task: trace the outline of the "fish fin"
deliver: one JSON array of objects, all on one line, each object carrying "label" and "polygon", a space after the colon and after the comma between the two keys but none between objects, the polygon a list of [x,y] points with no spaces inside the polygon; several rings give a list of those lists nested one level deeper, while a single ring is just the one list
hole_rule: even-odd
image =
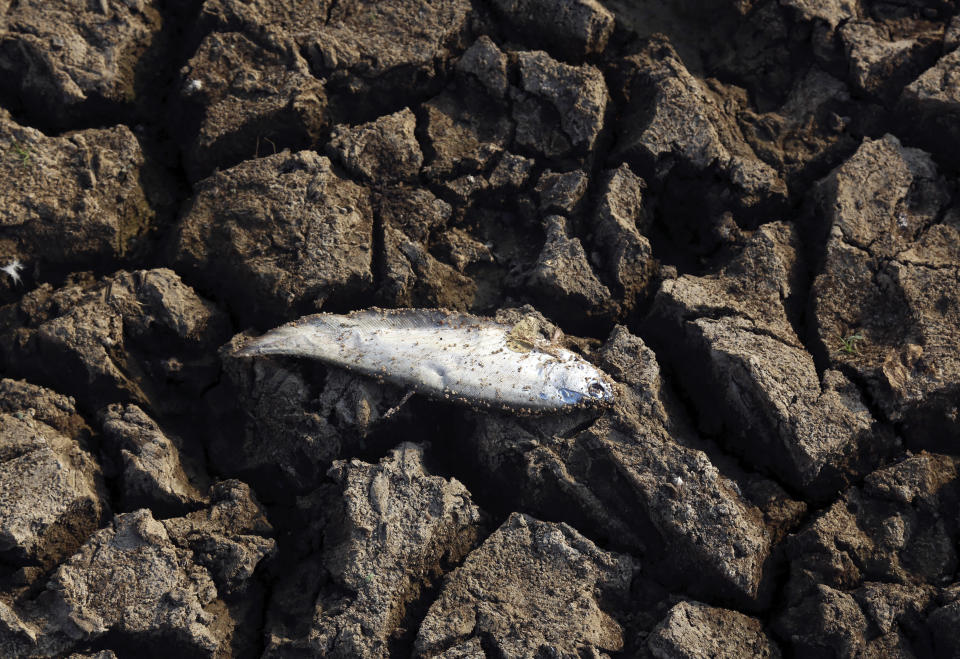
[{"label": "fish fin", "polygon": [[344,317],[345,325],[348,321],[352,326],[370,330],[450,327],[486,327],[498,325],[488,319],[461,312],[433,309],[385,309],[374,308],[366,310],[354,312]]},{"label": "fish fin", "polygon": [[381,418],[381,420],[387,420],[399,411],[410,399],[417,391],[410,389],[398,403],[387,411]]},{"label": "fish fin", "polygon": [[333,357],[338,351],[336,346],[344,330],[372,331],[448,327],[460,328],[500,326],[487,319],[460,312],[432,309],[386,309],[372,308],[344,315],[321,313],[308,315],[268,331],[260,337],[249,340],[233,354],[240,357],[253,357],[261,355],[280,355],[303,356],[336,362]]},{"label": "fish fin", "polygon": [[514,325],[509,332],[507,340],[507,347],[516,352],[528,352],[536,347],[542,340],[536,320],[531,317],[525,317]]},{"label": "fish fin", "polygon": [[317,315],[304,317],[271,330],[258,337],[248,339],[233,354],[239,357],[253,357],[265,355],[278,355],[303,356],[324,359],[323,344],[334,345],[339,331],[343,325],[329,321],[336,316],[329,316],[330,319],[317,321],[317,317],[325,314],[315,314]]}]

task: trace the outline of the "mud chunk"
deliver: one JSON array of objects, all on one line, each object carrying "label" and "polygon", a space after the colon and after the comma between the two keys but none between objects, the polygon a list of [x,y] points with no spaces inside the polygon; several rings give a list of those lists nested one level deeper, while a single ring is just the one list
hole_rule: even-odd
[{"label": "mud chunk", "polygon": [[24,620],[4,601],[0,601],[0,648],[6,656],[25,656],[29,653],[36,653],[40,631],[37,627]]},{"label": "mud chunk", "polygon": [[611,300],[610,292],[600,281],[594,273],[579,239],[568,237],[565,230],[566,219],[558,215],[552,215],[545,218],[546,239],[536,265],[528,280],[528,285],[543,301],[544,307],[559,308],[569,308],[573,305],[590,315],[599,315],[610,308]]},{"label": "mud chunk", "polygon": [[390,226],[384,226],[385,285],[381,292],[387,302],[396,306],[436,307],[465,310],[472,307],[477,288],[473,280],[432,256],[422,244],[411,240],[399,230]]},{"label": "mud chunk", "polygon": [[452,214],[451,205],[438,198],[425,188],[397,186],[384,189],[375,199],[377,212],[384,223],[400,230],[412,240],[426,244],[434,233],[440,233],[445,227]]},{"label": "mud chunk", "polygon": [[[785,223],[767,223],[750,236],[746,243],[727,265],[714,274],[701,277],[685,276],[665,282],[658,296],[657,306],[666,304],[669,299],[681,306],[685,318],[738,316],[752,324],[763,333],[799,348],[803,347],[792,328],[787,311],[796,312],[791,306],[801,285],[802,264],[799,238],[795,229]],[[735,303],[737,310],[723,311]]]},{"label": "mud chunk", "polygon": [[19,566],[36,565],[49,568],[59,560],[73,553],[99,526],[108,504],[100,470],[93,457],[77,442],[37,419],[25,409],[0,414],[0,505],[0,553],[5,561]]},{"label": "mud chunk", "polygon": [[919,144],[942,157],[953,166],[960,164],[960,100],[960,48],[946,54],[934,65],[905,87],[901,96],[898,107],[900,116],[909,120],[904,124]]},{"label": "mud chunk", "polygon": [[501,100],[505,97],[508,85],[507,67],[508,61],[507,57],[488,36],[484,35],[478,38],[461,56],[456,65],[456,70],[462,74],[469,74],[473,76],[479,81],[489,94]]},{"label": "mud chunk", "polygon": [[732,659],[745,656],[771,658],[780,658],[780,650],[764,631],[762,622],[738,612],[709,606],[698,602],[681,602],[672,608],[669,614],[648,636],[647,643],[650,652],[659,659],[704,657],[727,658]]},{"label": "mud chunk", "polygon": [[955,540],[957,535],[950,503],[958,490],[955,480],[958,467],[956,458],[923,452],[871,474],[863,487],[850,490],[793,540],[789,550],[791,558],[810,573],[819,575],[819,580],[838,588],[856,587],[868,581],[882,581],[905,584],[919,583],[938,584],[949,578],[958,562]]},{"label": "mud chunk", "polygon": [[452,264],[458,271],[463,272],[471,266],[478,264],[488,264],[496,261],[489,245],[480,242],[468,233],[457,227],[444,232],[436,248],[440,256]]},{"label": "mud chunk", "polygon": [[591,225],[593,232],[591,240],[594,249],[603,254],[603,262],[611,281],[616,284],[616,293],[627,310],[634,308],[641,298],[649,294],[648,288],[655,271],[655,264],[650,243],[641,233],[649,225],[642,203],[643,180],[636,176],[627,164],[623,164],[618,169],[605,172],[601,197],[594,211]]},{"label": "mud chunk", "polygon": [[316,77],[325,79],[335,121],[342,122],[359,113],[366,118],[396,110],[396,99],[409,97],[413,90],[429,84],[442,72],[450,57],[449,51],[465,36],[471,7],[468,0],[416,1],[390,0],[369,3],[352,0],[341,2],[323,1],[304,4],[286,5],[268,1],[204,0],[199,23],[207,30],[230,31],[239,29],[255,41],[279,50],[304,52]]},{"label": "mud chunk", "polygon": [[587,192],[589,185],[589,179],[586,173],[582,170],[577,169],[569,172],[554,172],[548,169],[541,175],[537,183],[535,190],[539,197],[539,208],[542,213],[557,213],[569,215],[575,212]]},{"label": "mud chunk", "polygon": [[30,383],[24,380],[14,380],[5,378],[0,380],[0,411],[15,415],[20,413],[55,429],[64,435],[82,443],[90,437],[91,430],[84,419],[77,412],[74,399],[45,388]]},{"label": "mud chunk", "polygon": [[[627,519],[632,535],[647,543],[642,549],[651,549],[649,559],[664,573],[690,591],[704,595],[715,593],[742,601],[761,599],[767,595],[762,591],[763,565],[770,551],[770,539],[761,519],[760,511],[740,493],[736,482],[722,476],[704,453],[659,441],[644,442],[641,446],[631,446],[633,435],[601,427],[583,437],[583,451],[595,447],[604,454],[604,462],[621,472],[616,480],[630,490],[615,494],[613,485],[587,479],[585,483],[603,501],[632,501],[640,505],[641,517],[636,520]],[[652,524],[660,540],[643,540],[646,524]],[[695,584],[682,570],[698,570],[701,580]],[[662,547],[671,547],[670,558],[659,555]],[[658,452],[661,456],[653,463],[652,456]],[[577,463],[583,459],[583,455],[576,455]]]},{"label": "mud chunk", "polygon": [[794,81],[810,64],[810,43],[812,28],[782,3],[757,2],[752,0],[711,3],[709,13],[702,14],[700,21],[690,21],[675,15],[679,25],[667,31],[645,24],[645,14],[637,12],[631,22],[642,35],[659,31],[668,33],[683,60],[692,71],[707,71],[714,77],[735,81],[747,89],[758,104],[775,103],[783,97]]},{"label": "mud chunk", "polygon": [[723,597],[747,603],[763,597],[761,582],[764,562],[769,554],[773,528],[765,529],[762,512],[743,495],[737,483],[721,473],[702,451],[692,447],[697,438],[664,385],[654,354],[642,341],[622,328],[616,328],[597,355],[601,368],[618,381],[614,408],[595,422],[589,415],[537,420],[532,423],[520,418],[489,414],[478,418],[468,444],[487,478],[499,488],[510,488],[514,501],[540,514],[562,510],[564,520],[641,556],[648,568],[705,598]]},{"label": "mud chunk", "polygon": [[75,264],[83,261],[110,260],[129,256],[155,222],[156,212],[151,208],[141,182],[145,160],[138,141],[126,126],[84,130],[49,138],[40,131],[17,124],[4,109],[0,109],[0,178],[17,183],[0,189],[0,258],[5,264],[17,257],[26,265],[23,277],[29,277],[35,264],[44,269],[49,265]]},{"label": "mud chunk", "polygon": [[78,279],[59,289],[44,285],[27,294],[19,303],[0,307],[1,358],[7,370],[41,382],[55,383],[90,408],[96,409],[119,400],[150,404],[153,409],[172,410],[182,407],[212,383],[217,375],[215,356],[211,353],[228,335],[228,320],[218,309],[189,289],[172,270],[162,269],[120,272],[97,281]]},{"label": "mud chunk", "polygon": [[209,489],[209,506],[181,517],[166,519],[162,521],[172,541],[179,549],[192,552],[192,559],[207,570],[215,583],[219,597],[230,602],[243,604],[242,599],[254,597],[256,593],[262,593],[262,587],[253,580],[254,572],[261,561],[273,554],[276,544],[272,536],[273,530],[261,506],[246,483],[236,480],[219,481]]},{"label": "mud chunk", "polygon": [[945,29],[943,43],[943,52],[948,53],[956,49],[960,46],[960,16],[954,16],[949,21]]},{"label": "mud chunk", "polygon": [[960,379],[960,289],[960,225],[939,219],[949,200],[947,189],[928,153],[902,146],[896,138],[889,135],[877,140],[865,140],[856,154],[819,184],[817,205],[831,225],[823,267],[813,286],[814,310],[820,347],[832,364],[853,370],[867,385],[871,395],[888,419],[899,423],[906,438],[923,446],[951,445],[960,434],[957,412],[957,396]]},{"label": "mud chunk", "polygon": [[868,621],[851,594],[820,584],[801,605],[792,609],[776,623],[781,634],[789,635],[791,645],[802,653],[817,653],[829,656],[853,656],[866,653]]},{"label": "mud chunk", "polygon": [[514,124],[503,114],[504,109],[493,103],[485,92],[479,92],[468,87],[461,91],[447,90],[423,105],[426,117],[426,134],[433,157],[428,160],[424,172],[432,179],[446,179],[479,173],[508,147]]},{"label": "mud chunk", "polygon": [[373,220],[368,190],[333,173],[329,160],[309,150],[293,154],[286,152],[246,162],[216,174],[198,184],[195,198],[178,226],[174,257],[177,265],[198,277],[207,288],[226,298],[245,322],[265,317],[283,320],[316,309],[331,299],[355,300],[357,295],[368,291],[372,283],[371,263]]},{"label": "mud chunk", "polygon": [[864,481],[865,492],[874,498],[883,499],[902,504],[911,504],[928,501],[936,494],[941,487],[948,484],[956,475],[957,468],[956,461],[939,455],[924,452],[869,474]]},{"label": "mud chunk", "polygon": [[[696,435],[679,412],[676,399],[664,383],[656,357],[644,342],[621,327],[616,327],[599,353],[601,367],[619,381],[618,401],[609,417],[595,424],[578,438],[581,446],[560,451],[571,470],[609,509],[634,510],[633,515],[611,514],[630,530],[630,544],[646,552],[647,563],[703,596],[716,592],[742,601],[765,597],[761,582],[763,565],[770,551],[772,529],[765,528],[758,508],[743,494],[736,480],[721,472],[697,446]],[[618,475],[611,483],[592,475],[583,459],[595,449]],[[652,529],[662,540],[654,543],[644,536]],[[683,572],[696,569],[698,580],[693,583]],[[670,547],[669,556],[659,556],[660,547]]]},{"label": "mud chunk", "polygon": [[643,208],[643,192],[646,187],[645,181],[636,175],[627,164],[622,164],[618,167],[604,172],[600,201],[595,212],[594,225],[600,225],[611,221],[617,224],[635,228],[638,234],[644,234],[649,228],[651,221]]},{"label": "mud chunk", "polygon": [[486,656],[480,638],[473,637],[468,640],[453,646],[434,656],[438,658],[447,659],[485,659]]},{"label": "mud chunk", "polygon": [[512,114],[517,126],[515,140],[518,145],[537,151],[550,158],[591,151],[603,127],[608,94],[602,73],[592,65],[572,66],[558,62],[542,51],[517,52],[519,79],[519,87],[511,87],[510,94],[513,101]]},{"label": "mud chunk", "polygon": [[447,192],[447,196],[455,205],[468,208],[476,202],[481,203],[485,200],[496,198],[493,193],[514,193],[526,183],[535,163],[534,159],[520,156],[504,151],[487,176],[471,174],[467,174],[445,182],[442,185]]},{"label": "mud chunk", "polygon": [[[659,343],[701,408],[701,419],[712,432],[722,432],[731,438],[728,448],[812,496],[823,496],[856,473],[864,473],[893,448],[893,436],[875,421],[857,389],[840,371],[828,370],[820,378],[811,355],[803,347],[787,317],[783,300],[790,301],[791,286],[802,269],[796,233],[789,225],[773,223],[760,228],[738,257],[718,273],[704,277],[687,276],[665,282],[657,295],[650,320]],[[677,335],[685,336],[683,349],[677,349]]]},{"label": "mud chunk", "polygon": [[821,60],[828,61],[835,58],[835,51],[837,28],[852,20],[864,17],[865,11],[860,0],[785,0],[782,4],[791,15],[791,22],[804,27],[809,34],[810,45],[815,56]]},{"label": "mud chunk", "polygon": [[172,128],[184,149],[183,164],[191,181],[201,180],[217,169],[226,169],[241,161],[287,149],[297,150],[311,146],[319,137],[326,124],[326,97],[322,83],[310,74],[309,66],[295,51],[281,54],[261,47],[239,32],[209,34],[180,73],[179,107]]},{"label": "mud chunk", "polygon": [[163,513],[180,512],[199,506],[205,501],[206,479],[196,464],[184,464],[182,440],[168,436],[139,406],[114,404],[105,409],[101,414],[105,446],[113,458],[119,462],[123,510],[130,511],[144,506]]},{"label": "mud chunk", "polygon": [[838,29],[848,60],[850,80],[857,89],[877,97],[885,102],[894,101],[902,88],[935,62],[941,50],[942,27],[915,25],[904,26],[891,22],[862,20],[847,22]]},{"label": "mud chunk", "polygon": [[572,655],[618,651],[624,647],[623,630],[616,616],[621,616],[634,574],[640,567],[630,556],[603,551],[567,525],[543,522],[522,514],[514,514],[451,574],[420,627],[414,649],[415,656],[434,657],[455,641],[464,642],[468,636],[479,637],[502,656],[534,656],[546,647],[555,653]]},{"label": "mud chunk", "polygon": [[76,115],[88,112],[105,103],[130,105],[135,99],[135,75],[144,52],[160,30],[162,17],[153,2],[93,3],[82,0],[30,0],[10,5],[6,3],[0,41],[0,81],[6,92],[22,99],[28,110],[47,123],[65,125],[76,121]]},{"label": "mud chunk", "polygon": [[883,634],[879,639],[872,639],[870,644],[881,650],[888,647],[903,647],[909,649],[912,644],[900,630],[908,630],[912,634],[922,628],[923,622],[933,604],[934,588],[908,584],[896,584],[877,582],[869,582],[854,592],[854,597],[871,624]]},{"label": "mud chunk", "polygon": [[267,0],[203,0],[196,27],[205,33],[212,31],[226,32],[239,30],[255,41],[276,44],[294,34],[308,33],[325,22],[327,13],[334,2],[330,0],[322,0],[312,3],[278,3]]},{"label": "mud chunk", "polygon": [[[931,655],[930,644],[923,621],[931,607],[932,589],[890,584],[868,584],[853,594],[823,586],[783,619],[783,623],[775,626],[781,633],[789,632],[791,646],[801,653],[822,654],[829,656],[842,656],[861,654],[865,656],[884,657],[894,656],[909,657]],[[876,629],[882,630],[877,636]]]},{"label": "mud chunk", "polygon": [[511,153],[505,152],[487,178],[490,189],[499,190],[507,189],[514,190],[521,188],[525,185],[535,165],[535,160]]},{"label": "mud chunk", "polygon": [[813,22],[820,23],[832,31],[852,19],[861,17],[863,8],[858,0],[829,0],[825,2],[814,0],[785,0],[783,4],[796,12],[796,19],[800,22]]},{"label": "mud chunk", "polygon": [[[239,534],[267,533],[264,519],[255,528],[232,525],[233,508],[245,497],[238,490],[238,496],[219,497],[214,491],[214,504],[208,513],[159,522],[145,509],[115,516],[112,525],[94,534],[75,555],[57,569],[38,601],[36,624],[45,630],[45,642],[55,642],[67,647],[95,641],[107,634],[118,634],[142,642],[162,642],[199,656],[214,656],[231,644],[239,608],[224,605],[217,600],[230,592],[229,583],[220,579],[224,570],[246,581],[256,564],[272,549],[273,541],[256,535],[258,547],[252,554],[241,550],[254,542]],[[216,487],[229,492],[245,487],[227,482]],[[245,501],[256,509],[247,492]]]},{"label": "mud chunk", "polygon": [[388,189],[377,195],[375,200],[377,211],[382,221],[383,263],[377,266],[382,268],[383,282],[378,294],[383,303],[391,306],[442,307],[465,310],[471,307],[477,287],[471,279],[449,265],[436,259],[426,248],[432,233],[445,225],[451,215],[452,207],[425,189],[398,187]]},{"label": "mud chunk", "polygon": [[489,188],[489,183],[485,177],[468,174],[452,180],[444,182],[443,186],[446,192],[446,196],[457,206],[469,206],[475,198],[486,192]]},{"label": "mud chunk", "polygon": [[[778,108],[777,113],[793,125],[818,121],[817,114],[823,114],[831,104],[835,106],[847,104],[851,99],[847,85],[842,81],[818,68],[813,67],[795,82],[783,104]],[[833,130],[837,130],[837,126],[833,125]]]},{"label": "mud chunk", "polygon": [[923,645],[912,645],[926,634],[926,620],[935,604],[940,587],[950,582],[957,565],[955,509],[958,463],[955,457],[921,453],[870,474],[863,487],[852,488],[785,546],[791,567],[784,612],[775,620],[775,628],[798,655],[829,651],[835,655],[864,649],[882,657],[891,649],[902,648],[917,656],[924,655]]},{"label": "mud chunk", "polygon": [[371,4],[356,2],[332,2],[326,20],[308,28],[296,30],[297,39],[310,59],[313,70],[328,78],[330,88],[356,100],[358,109],[368,105],[378,108],[390,104],[389,99],[409,97],[411,90],[428,84],[439,76],[446,61],[450,57],[448,49],[463,37],[467,27],[470,4],[465,0],[443,0],[436,2],[425,0],[387,0]]},{"label": "mud chunk", "polygon": [[[845,479],[849,456],[858,452],[868,457],[877,447],[871,445],[876,425],[857,388],[838,371],[828,371],[819,379],[809,353],[780,340],[758,335],[751,324],[732,319],[717,321],[697,319],[688,326],[687,340],[698,340],[701,355],[711,352],[710,372],[698,374],[715,385],[727,383],[722,393],[723,403],[709,411],[710,416],[719,413],[727,429],[736,433],[736,444],[731,448],[754,462],[757,466],[769,469],[791,486],[822,496]],[[756,443],[773,440],[773,445]],[[891,438],[885,437],[888,451]]]},{"label": "mud chunk", "polygon": [[786,197],[787,189],[776,170],[759,158],[746,141],[735,119],[726,109],[730,104],[723,97],[724,91],[718,84],[711,86],[695,77],[689,72],[669,42],[664,37],[652,37],[641,52],[624,60],[625,91],[629,101],[620,121],[621,139],[616,152],[619,157],[628,159],[634,170],[649,181],[661,180],[680,163],[694,172],[704,172],[714,169],[723,175],[738,197],[737,203],[748,208],[764,201]]},{"label": "mud chunk", "polygon": [[[271,641],[265,656],[284,657],[296,651],[325,656],[383,656],[390,650],[392,637],[403,633],[405,611],[421,593],[435,583],[451,563],[456,563],[477,544],[485,519],[464,486],[457,481],[432,475],[423,464],[423,445],[403,443],[375,466],[356,459],[336,462],[330,471],[337,493],[321,505],[327,521],[323,529],[324,541],[320,561],[325,578],[310,586],[320,590],[304,617],[312,622],[302,636],[283,626],[291,605],[279,589],[271,604]],[[302,590],[301,569],[288,578]]]},{"label": "mud chunk", "polygon": [[327,151],[330,156],[339,160],[351,174],[364,180],[379,183],[416,180],[423,162],[423,156],[414,133],[416,126],[416,118],[409,107],[395,113],[381,117],[374,121],[354,127],[338,126],[333,129]]},{"label": "mud chunk", "polygon": [[[534,45],[542,45],[564,58],[581,59],[585,56],[602,52],[614,29],[614,15],[596,0],[496,0],[492,3],[505,17],[511,27],[534,41]],[[549,16],[550,20],[544,20],[544,16]]]},{"label": "mud chunk", "polygon": [[847,84],[816,67],[812,67],[803,74],[794,78],[786,92],[784,102],[774,111],[760,113],[749,107],[743,107],[737,114],[738,123],[744,137],[758,156],[782,173],[789,186],[795,188],[806,188],[829,167],[834,165],[855,149],[857,143],[848,127],[857,113]]},{"label": "mud chunk", "polygon": [[505,96],[508,86],[508,57],[486,36],[479,38],[458,60],[454,81],[441,93],[424,104],[426,147],[428,153],[433,152],[423,172],[432,180],[444,180],[475,175],[488,168],[509,145],[514,130]]},{"label": "mud chunk", "polygon": [[111,526],[98,532],[69,560],[58,569],[47,586],[53,601],[50,611],[61,612],[51,623],[60,628],[60,633],[75,642],[96,638],[112,630],[130,635],[171,637],[202,656],[213,656],[219,644],[212,629],[214,619],[203,609],[216,599],[216,589],[210,577],[189,561],[181,563],[184,557],[172,542],[165,527],[145,509],[116,516]]},{"label": "mud chunk", "polygon": [[960,601],[954,601],[933,611],[929,618],[929,627],[933,642],[933,647],[939,656],[950,656],[960,645]]},{"label": "mud chunk", "polygon": [[353,2],[333,5],[325,25],[310,44],[316,68],[345,69],[367,78],[381,80],[396,70],[407,69],[395,73],[407,76],[419,75],[428,77],[434,74],[435,60],[449,40],[455,38],[464,27],[470,7],[464,0],[444,0],[438,3],[419,0],[413,4],[392,0],[380,2],[373,8]]}]

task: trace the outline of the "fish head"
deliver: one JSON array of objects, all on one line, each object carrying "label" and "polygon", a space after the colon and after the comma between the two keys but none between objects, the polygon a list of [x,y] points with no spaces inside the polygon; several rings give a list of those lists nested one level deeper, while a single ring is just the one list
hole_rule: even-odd
[{"label": "fish head", "polygon": [[612,403],[614,398],[613,387],[609,378],[590,363],[578,358],[552,368],[545,388],[540,397],[560,407],[574,407],[608,405]]}]

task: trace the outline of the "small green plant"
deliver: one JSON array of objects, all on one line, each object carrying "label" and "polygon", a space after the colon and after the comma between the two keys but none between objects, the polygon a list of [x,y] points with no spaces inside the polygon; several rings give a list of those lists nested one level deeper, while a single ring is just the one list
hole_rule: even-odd
[{"label": "small green plant", "polygon": [[859,355],[860,353],[859,343],[865,339],[864,334],[857,332],[846,337],[840,339],[839,347],[840,351],[849,355]]},{"label": "small green plant", "polygon": [[22,165],[26,166],[29,162],[32,156],[31,152],[28,147],[14,141],[11,146],[11,150],[20,161]]}]

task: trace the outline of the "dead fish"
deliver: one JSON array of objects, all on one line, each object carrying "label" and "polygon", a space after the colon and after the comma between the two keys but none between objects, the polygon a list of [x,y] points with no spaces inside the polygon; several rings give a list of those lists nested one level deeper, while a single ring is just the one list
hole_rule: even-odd
[{"label": "dead fish", "polygon": [[610,404],[613,399],[613,383],[603,372],[578,355],[543,337],[523,321],[513,326],[464,313],[418,309],[372,309],[341,315],[322,313],[303,317],[247,342],[235,354],[239,356],[284,355],[314,358],[344,369],[379,378],[434,398],[449,399],[473,405],[531,411],[560,411],[575,408]]}]

